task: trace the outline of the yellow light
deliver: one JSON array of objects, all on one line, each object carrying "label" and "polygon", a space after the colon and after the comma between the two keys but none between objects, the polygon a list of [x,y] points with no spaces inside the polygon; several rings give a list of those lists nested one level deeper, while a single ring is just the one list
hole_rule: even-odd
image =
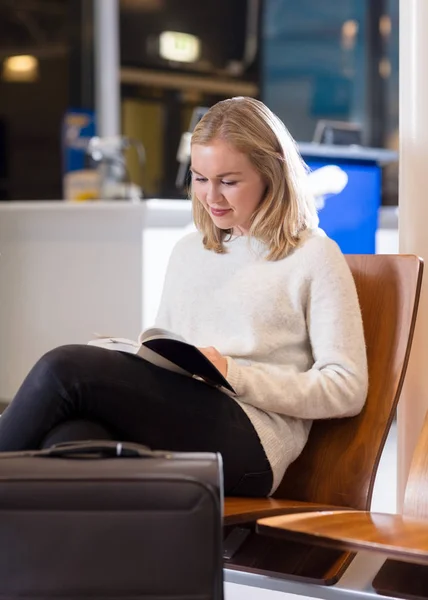
[{"label": "yellow light", "polygon": [[179,62],[186,62],[190,63],[198,60],[200,55],[200,42],[199,38],[193,35],[185,33],[170,31],[163,31],[160,36],[160,55],[163,59]]},{"label": "yellow light", "polygon": [[359,25],[357,21],[353,20],[348,20],[343,23],[342,28],[342,47],[349,50],[354,48],[356,40],[357,35],[359,30]]},{"label": "yellow light", "polygon": [[12,56],[4,60],[2,76],[5,81],[16,82],[32,82],[37,80],[39,72],[39,62],[36,57],[29,55],[18,55]]},{"label": "yellow light", "polygon": [[388,37],[391,33],[392,27],[391,18],[387,15],[382,15],[379,22],[379,30],[380,32],[383,37]]},{"label": "yellow light", "polygon": [[391,74],[391,70],[392,70],[390,61],[386,58],[382,58],[379,63],[379,72],[381,77],[385,79],[387,79]]}]

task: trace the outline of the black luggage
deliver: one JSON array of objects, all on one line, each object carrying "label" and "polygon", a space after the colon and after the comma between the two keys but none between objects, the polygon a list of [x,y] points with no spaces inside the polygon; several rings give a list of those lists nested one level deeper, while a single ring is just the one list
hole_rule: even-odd
[{"label": "black luggage", "polygon": [[222,563],[222,509],[223,503],[221,457],[215,454],[152,452],[138,444],[103,442],[61,444],[46,451],[0,453],[0,600],[62,600],[66,599],[81,600],[136,600],[140,598],[158,600],[221,600],[223,590]]}]

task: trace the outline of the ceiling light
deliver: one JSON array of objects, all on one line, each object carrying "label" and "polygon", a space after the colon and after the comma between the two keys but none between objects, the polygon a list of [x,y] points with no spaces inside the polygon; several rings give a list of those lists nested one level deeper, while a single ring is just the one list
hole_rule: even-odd
[{"label": "ceiling light", "polygon": [[11,82],[33,82],[37,80],[39,75],[39,62],[36,57],[29,55],[17,55],[6,58],[3,63],[3,67],[2,76],[3,80]]},{"label": "ceiling light", "polygon": [[200,56],[200,42],[199,38],[193,35],[185,33],[170,31],[163,31],[160,36],[160,45],[159,50],[160,56],[164,59],[173,61],[190,63],[198,60]]}]

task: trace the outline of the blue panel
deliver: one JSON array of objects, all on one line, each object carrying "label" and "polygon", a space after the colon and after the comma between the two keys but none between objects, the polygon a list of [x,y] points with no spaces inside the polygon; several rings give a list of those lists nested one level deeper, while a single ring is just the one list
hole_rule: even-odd
[{"label": "blue panel", "polygon": [[90,138],[96,135],[95,115],[93,111],[81,110],[68,110],[64,116],[62,132],[63,162],[63,167],[64,173],[80,170],[87,167],[88,159],[86,151]]},{"label": "blue panel", "polygon": [[312,171],[324,166],[334,164],[338,166],[348,174],[348,182],[345,188],[338,194],[324,197],[324,206],[319,210],[320,226],[329,236],[337,242],[344,253],[370,254],[375,252],[375,241],[381,192],[381,168],[375,163],[358,163],[353,162],[317,160],[303,157]]}]

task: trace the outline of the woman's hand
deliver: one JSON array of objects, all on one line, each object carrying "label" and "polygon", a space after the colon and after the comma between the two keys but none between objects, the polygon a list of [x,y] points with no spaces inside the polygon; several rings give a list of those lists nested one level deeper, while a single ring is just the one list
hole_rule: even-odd
[{"label": "woman's hand", "polygon": [[207,347],[203,348],[198,348],[202,354],[211,361],[220,373],[225,377],[227,376],[227,359],[222,355],[213,347]]}]

